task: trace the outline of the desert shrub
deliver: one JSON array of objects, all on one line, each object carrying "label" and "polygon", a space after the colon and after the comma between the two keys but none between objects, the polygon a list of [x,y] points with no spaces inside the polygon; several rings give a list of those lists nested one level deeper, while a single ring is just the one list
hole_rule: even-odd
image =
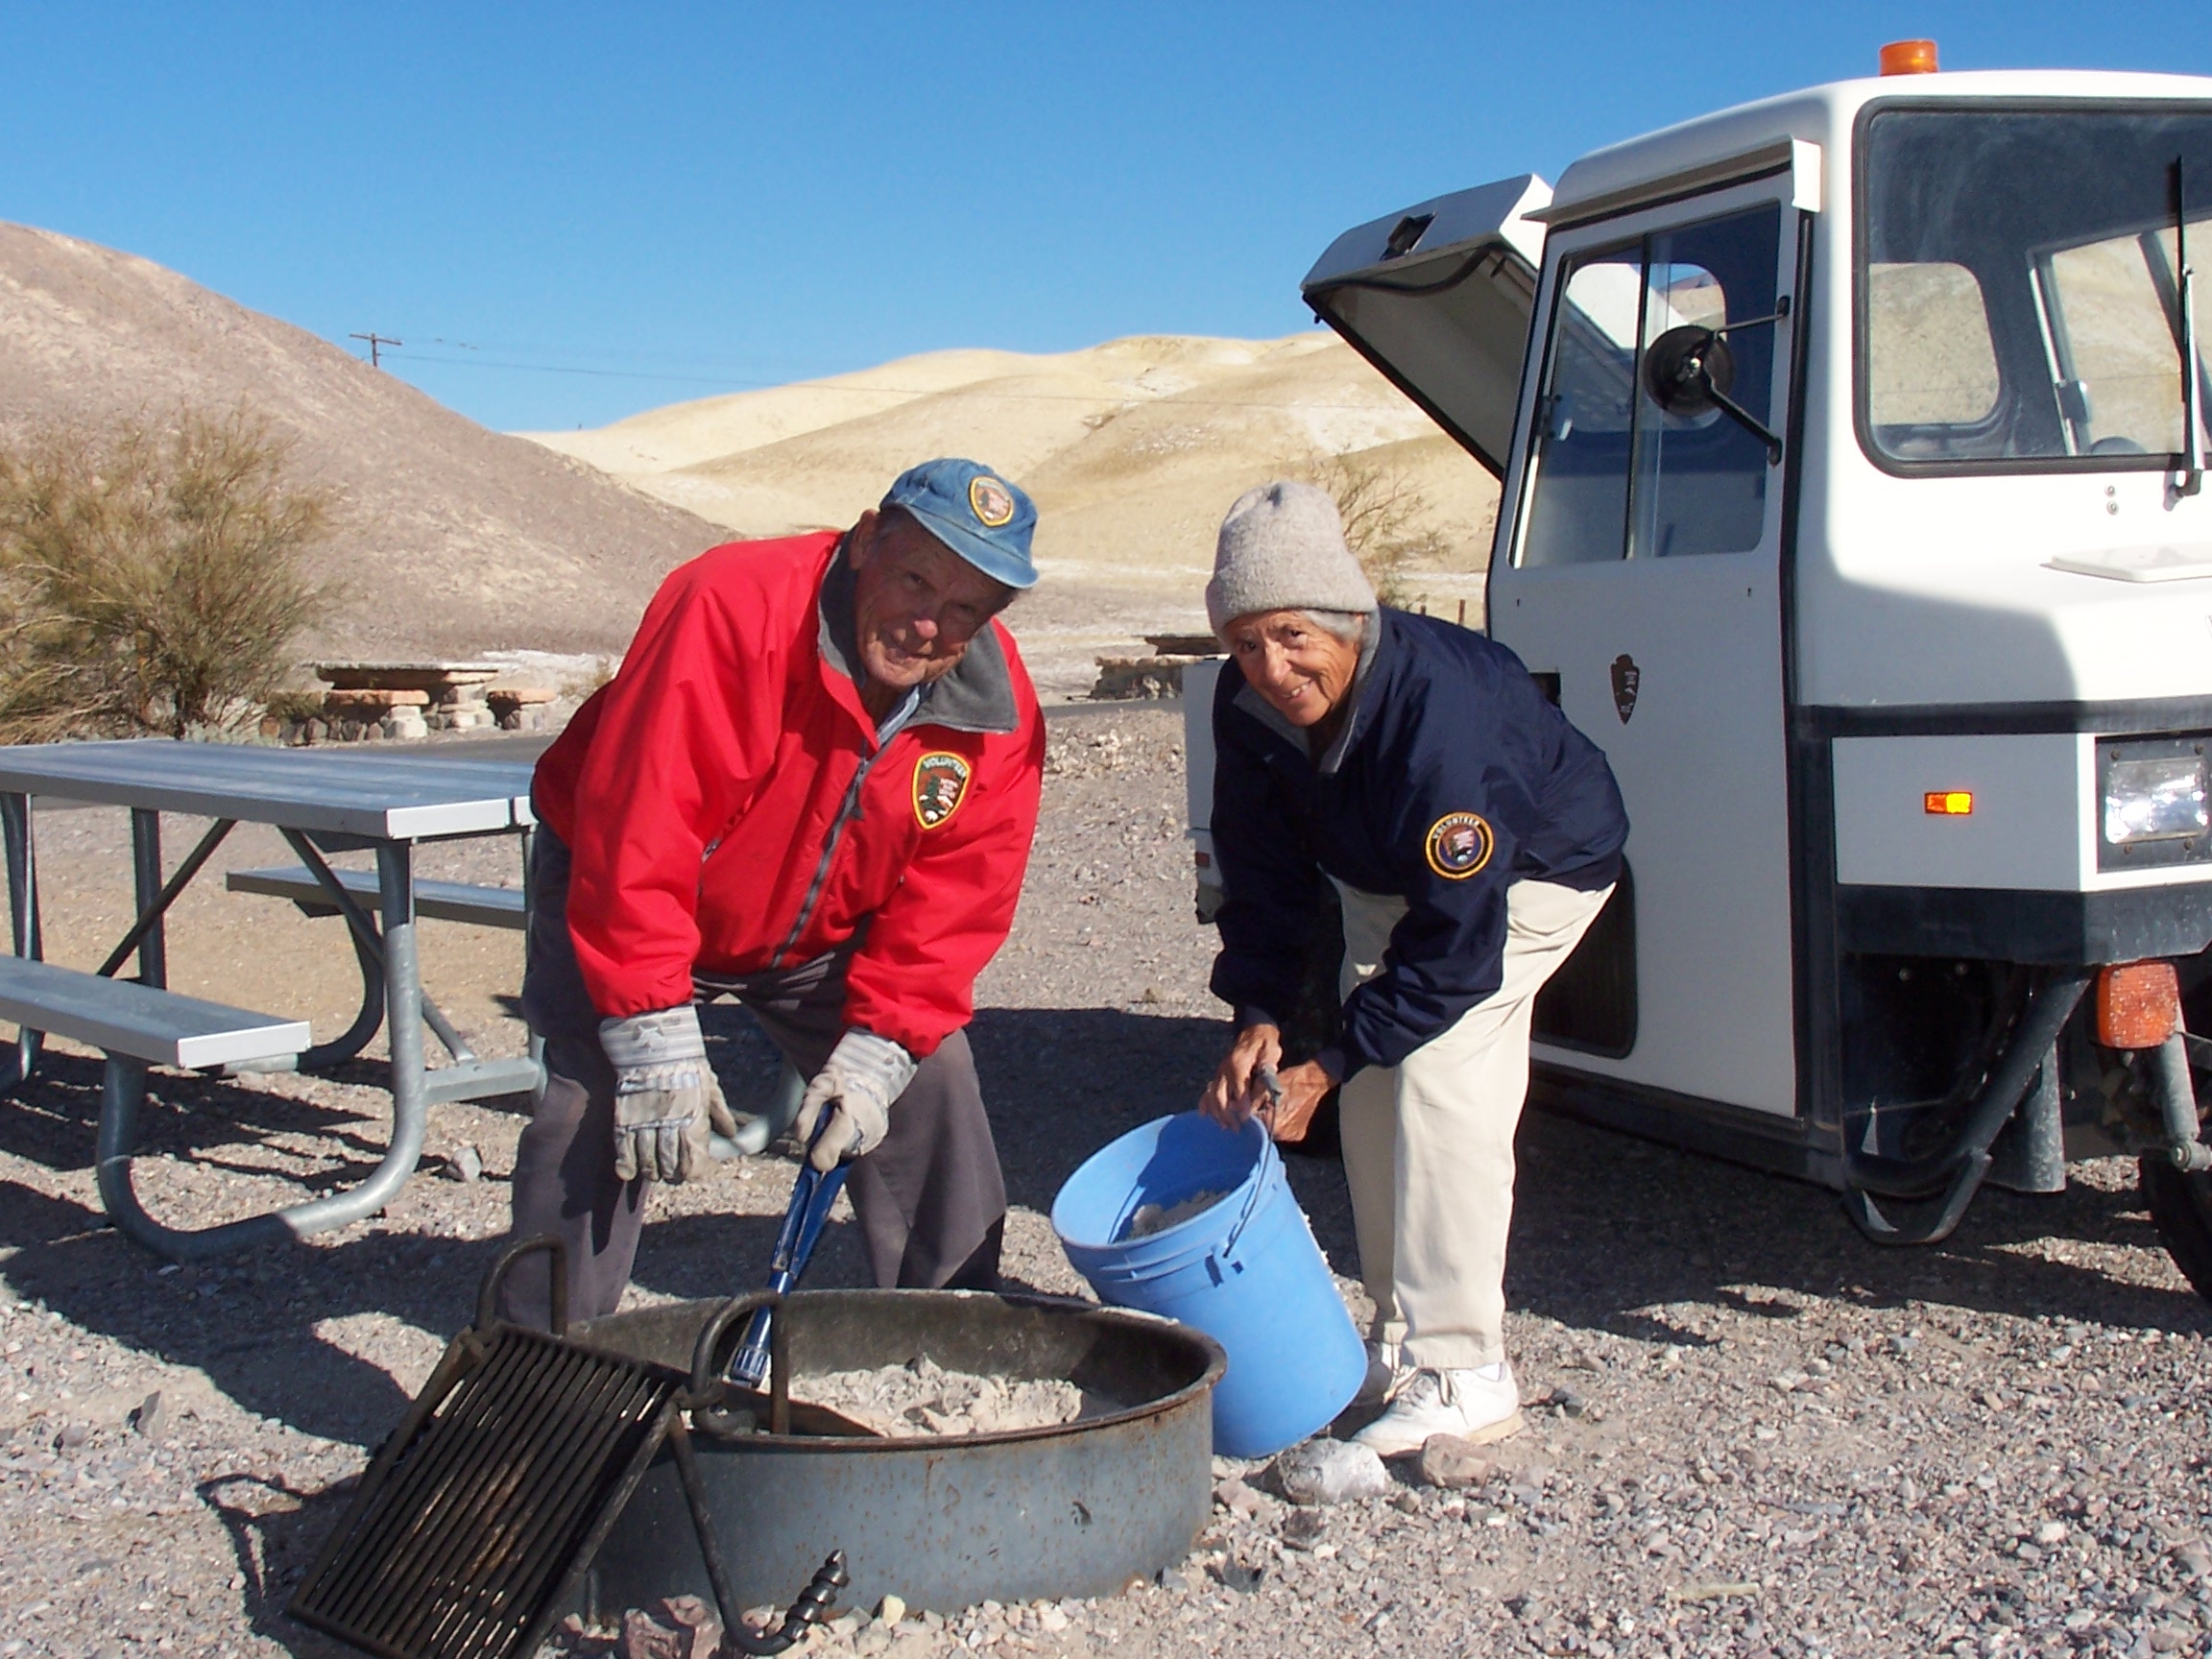
[{"label": "desert shrub", "polygon": [[1422,524],[1431,513],[1430,504],[1406,468],[1356,452],[1320,458],[1310,470],[1310,480],[1332,494],[1343,521],[1346,541],[1384,604],[1398,604],[1408,597],[1407,583],[1413,565],[1439,556],[1448,544],[1441,531]]},{"label": "desert shrub", "polygon": [[325,532],[335,498],[327,491],[295,486],[285,474],[291,445],[244,408],[220,416],[186,408],[158,425],[137,418],[104,428],[56,426],[0,452],[0,738],[31,740],[71,733],[219,731],[236,722],[287,671],[291,642],[337,596],[304,570],[304,552]]},{"label": "desert shrub", "polygon": [[300,722],[322,716],[325,712],[327,693],[321,688],[305,687],[286,687],[270,692],[263,698],[263,712],[281,721]]}]

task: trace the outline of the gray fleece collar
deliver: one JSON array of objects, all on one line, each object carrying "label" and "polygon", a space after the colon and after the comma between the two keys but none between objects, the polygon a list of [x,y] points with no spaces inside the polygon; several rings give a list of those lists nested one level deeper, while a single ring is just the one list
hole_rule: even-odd
[{"label": "gray fleece collar", "polygon": [[[984,734],[1009,734],[1019,729],[1020,713],[1014,693],[1010,666],[995,627],[986,624],[972,639],[959,664],[949,675],[923,687],[921,707],[910,722]],[[818,603],[818,643],[824,661],[858,685],[864,685],[854,614],[854,576],[845,557],[846,542],[841,540],[822,582]]]}]

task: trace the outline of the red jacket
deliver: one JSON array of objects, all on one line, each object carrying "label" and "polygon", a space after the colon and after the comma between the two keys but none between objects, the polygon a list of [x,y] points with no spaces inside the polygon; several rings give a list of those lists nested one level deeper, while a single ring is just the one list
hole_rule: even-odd
[{"label": "red jacket", "polygon": [[879,751],[852,672],[851,572],[834,554],[841,538],[829,533],[717,547],[672,572],[654,598],[616,677],[587,702],[535,769],[536,810],[573,853],[567,919],[586,986],[606,1018],[674,1007],[692,998],[694,969],[712,977],[803,963],[866,934],[849,963],[845,1020],[926,1056],[972,1018],[974,979],[1008,935],[1038,816],[1045,738],[1042,713],[1010,635],[996,621],[975,636],[958,668],[930,687],[918,712]]}]

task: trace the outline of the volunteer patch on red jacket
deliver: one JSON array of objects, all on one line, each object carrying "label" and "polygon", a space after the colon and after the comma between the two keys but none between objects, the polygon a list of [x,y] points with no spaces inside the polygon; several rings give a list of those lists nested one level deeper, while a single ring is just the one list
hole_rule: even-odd
[{"label": "volunteer patch on red jacket", "polygon": [[948,821],[963,802],[972,777],[972,766],[965,757],[950,752],[927,752],[918,758],[913,777],[912,796],[916,819],[924,830],[933,830]]},{"label": "volunteer patch on red jacket", "polygon": [[1431,827],[1426,838],[1426,859],[1436,874],[1451,880],[1473,877],[1488,863],[1495,847],[1494,831],[1484,819],[1473,812],[1454,812],[1441,817]]}]

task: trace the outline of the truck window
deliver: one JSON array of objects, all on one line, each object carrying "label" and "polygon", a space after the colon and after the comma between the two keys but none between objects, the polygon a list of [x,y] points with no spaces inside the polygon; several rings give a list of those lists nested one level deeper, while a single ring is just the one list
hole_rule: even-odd
[{"label": "truck window", "polygon": [[1878,429],[1929,425],[1978,426],[1992,417],[2001,388],[1985,303],[1973,272],[1953,262],[1882,263],[1869,267],[1867,320],[1868,408]]},{"label": "truck window", "polygon": [[[2048,261],[2049,301],[2057,325],[2060,379],[2073,382],[2063,405],[2078,454],[2164,454],[2180,449],[2180,360],[2172,336],[2165,295],[2175,265],[2175,232],[2168,228],[2154,233],[2119,236],[2055,252]],[[2212,284],[2200,284],[2197,294],[2198,350],[2212,351]],[[2192,247],[2193,261],[2204,258]]]},{"label": "truck window", "polygon": [[1534,470],[1519,562],[1526,566],[1747,551],[1760,544],[1770,468],[1764,443],[1715,408],[1687,418],[1660,408],[1637,373],[1647,348],[1671,329],[1693,325],[1716,332],[1725,343],[1729,396],[1764,421],[1773,417],[1780,206],[1772,203],[1705,223],[1655,231],[1627,246],[1573,256],[1562,269],[1533,440]]},{"label": "truck window", "polygon": [[[1858,395],[1863,440],[1875,459],[1901,471],[1926,465],[1951,470],[2162,468],[2181,444],[2175,163],[2180,159],[2193,263],[2212,273],[2212,116],[2199,108],[1969,108],[1916,106],[1875,109],[1862,138],[1857,294],[1861,338]],[[2199,276],[2197,351],[2212,353],[2212,282]]]},{"label": "truck window", "polygon": [[1642,258],[1641,245],[1584,257],[1563,275],[1546,392],[1539,405],[1536,443],[1536,473],[1522,563],[1542,566],[1624,558],[1629,443],[1632,424]]}]

